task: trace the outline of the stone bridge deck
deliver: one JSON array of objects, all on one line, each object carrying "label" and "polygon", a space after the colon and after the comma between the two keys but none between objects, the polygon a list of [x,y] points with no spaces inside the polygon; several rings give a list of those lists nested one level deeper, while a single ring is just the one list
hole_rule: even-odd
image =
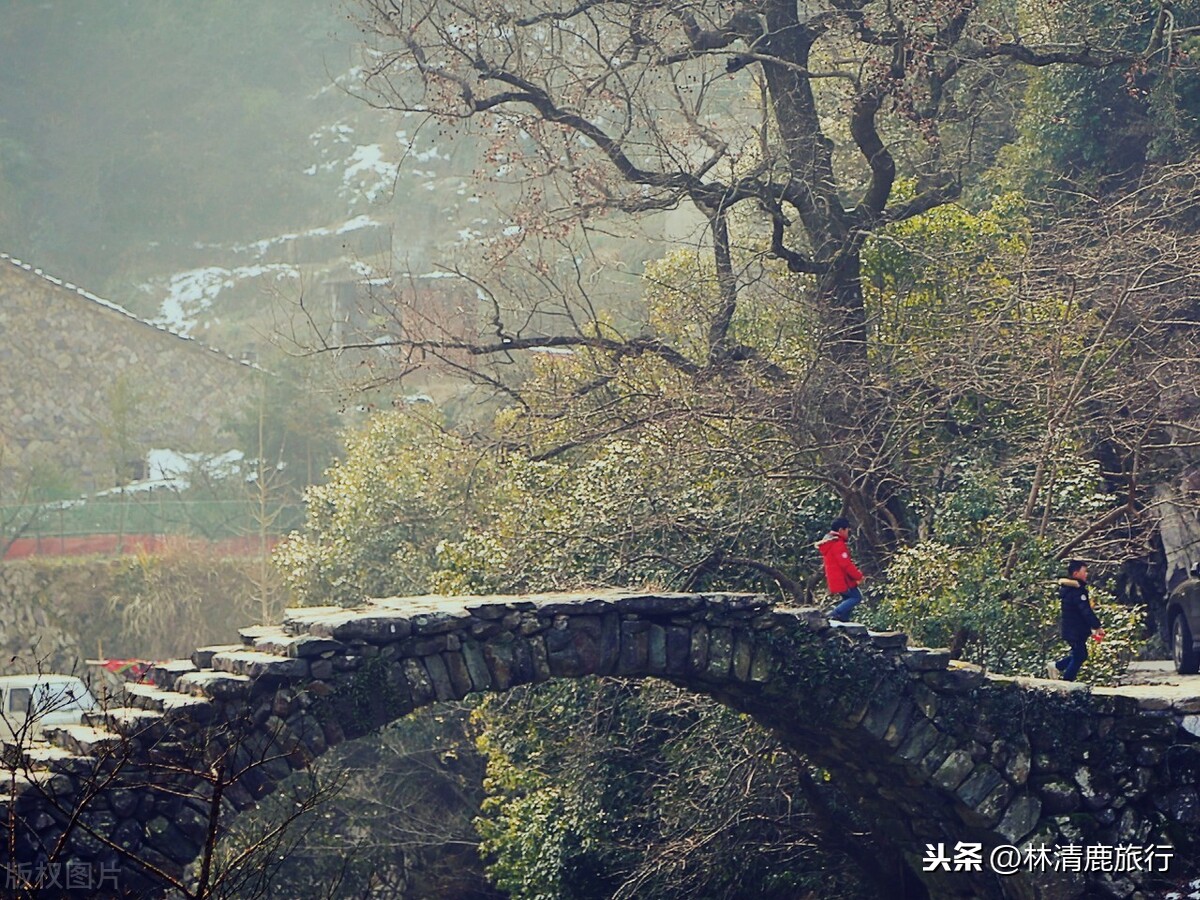
[{"label": "stone bridge deck", "polygon": [[[151,684],[127,686],[125,696],[81,725],[46,729],[49,743],[6,747],[8,797],[0,795],[9,833],[0,857],[10,887],[55,865],[109,874],[108,883],[60,892],[72,896],[155,896],[179,879],[233,814],[250,806],[336,743],[368,733],[428,704],[560,677],[603,675],[662,678],[748,714],[829,774],[859,806],[879,839],[902,855],[933,897],[1126,897],[1188,874],[1200,827],[1200,697],[1180,686],[1141,685],[1113,688],[987,675],[974,666],[951,661],[946,650],[910,647],[904,635],[829,622],[817,609],[775,607],[762,595],[595,592],[524,597],[388,598],[353,609],[330,607],[290,609],[280,625],[244,627],[238,644],[200,649],[191,658],[154,666]],[[979,843],[985,859],[998,846],[1138,847],[1161,851],[1146,868],[1166,862],[1169,872],[1079,871],[922,871],[928,844]]]}]

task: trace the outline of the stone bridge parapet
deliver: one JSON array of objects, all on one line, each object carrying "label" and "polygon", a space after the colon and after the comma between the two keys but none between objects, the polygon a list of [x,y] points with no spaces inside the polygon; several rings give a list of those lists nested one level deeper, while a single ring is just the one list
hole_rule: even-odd
[{"label": "stone bridge parapet", "polygon": [[236,811],[247,809],[334,744],[372,732],[425,705],[557,678],[597,675],[664,679],[746,713],[828,775],[858,806],[878,841],[896,850],[934,897],[1131,897],[1152,887],[1156,873],[1103,871],[923,871],[927,845],[980,844],[984,856],[1000,845],[1169,848],[1172,878],[1186,874],[1200,829],[1196,776],[1200,766],[1200,698],[1183,689],[1156,687],[1096,688],[1047,680],[997,677],[951,659],[947,650],[909,647],[906,636],[831,622],[817,609],[777,607],[761,595],[601,592],[514,597],[428,597],[376,599],[359,608],[318,607],[289,610],[281,623],[243,628],[240,642],[153,667],[150,684],[128,685],[125,696],[81,725],[45,730],[50,743],[7,748],[9,839],[1,857],[11,883],[51,861],[119,874],[112,896],[151,896],[179,878]]}]

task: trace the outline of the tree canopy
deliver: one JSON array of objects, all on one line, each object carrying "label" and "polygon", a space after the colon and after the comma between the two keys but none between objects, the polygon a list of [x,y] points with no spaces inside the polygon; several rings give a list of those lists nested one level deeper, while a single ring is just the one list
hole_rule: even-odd
[{"label": "tree canopy", "polygon": [[[874,552],[884,556],[914,539],[918,526],[907,463],[914,410],[896,386],[914,382],[924,406],[945,411],[960,404],[962,386],[952,365],[931,373],[923,364],[959,336],[937,328],[964,314],[982,329],[987,317],[968,303],[929,304],[903,284],[899,307],[877,307],[873,281],[892,278],[875,263],[909,241],[969,191],[976,211],[1001,202],[983,191],[1039,112],[1050,113],[1046,86],[1052,78],[1088,80],[1091,107],[1119,102],[1161,123],[1186,106],[1194,80],[1186,54],[1191,8],[958,3],[782,2],[670,4],[601,0],[579,3],[363,3],[375,45],[368,81],[385,107],[433,116],[450,128],[472,128],[492,140],[485,175],[522,186],[508,243],[490,247],[484,274],[490,322],[477,337],[394,332],[393,343],[433,355],[467,352],[471,360],[509,359],[518,350],[572,350],[591,361],[590,380],[575,385],[575,394],[605,392],[631,360],[652,360],[688,383],[694,408],[751,422],[771,418],[780,437],[793,443],[793,472],[826,483],[860,524]],[[610,316],[600,309],[586,279],[606,262],[586,262],[589,247],[637,227],[661,239],[679,237],[696,259],[663,285],[686,300],[674,322],[648,315]],[[962,292],[997,311],[1015,296],[1016,266],[989,254],[987,281],[972,273]],[[952,219],[941,218],[950,252],[962,256]],[[1022,250],[1011,234],[993,241],[1000,254]],[[1127,155],[1094,162],[1100,168],[1133,167]],[[1176,127],[1171,140],[1188,145],[1189,128]],[[920,380],[902,355],[922,357]],[[530,277],[519,285],[511,272],[523,263]],[[494,372],[487,378],[514,391],[512,380]],[[1038,296],[1044,322],[1055,298]],[[612,434],[612,417],[591,434]]]},{"label": "tree canopy", "polygon": [[[861,613],[875,627],[900,628],[998,672],[1037,674],[1058,641],[1051,584],[1065,556],[1083,556],[1108,573],[1152,550],[1157,486],[1189,467],[1197,416],[1200,170],[1193,161],[1198,94],[1190,52],[1200,8],[1189,4],[783,2],[364,2],[373,101],[487,142],[478,173],[508,204],[505,236],[450,264],[478,299],[476,328],[440,329],[400,290],[378,336],[361,345],[400,361],[398,374],[432,363],[488,389],[496,399],[483,413],[452,422],[411,410],[382,413],[312,499],[308,528],[282,551],[295,588],[324,597],[409,589],[414,580],[443,591],[534,591],[594,584],[768,590],[789,601],[826,602],[814,541],[837,514],[850,514],[873,598]],[[519,896],[586,896],[591,883],[612,897],[648,885],[661,897],[797,889],[807,883],[806,835],[847,850],[880,886],[896,871],[871,864],[868,845],[821,823],[840,808],[827,774],[774,756],[769,739],[667,692],[612,684],[545,688],[485,706],[476,719],[489,762],[488,801],[479,823],[494,881]],[[1112,677],[1142,641],[1141,609],[1121,607],[1099,590],[1110,636],[1090,664],[1094,678]],[[747,802],[724,822],[698,817],[679,781],[687,775],[698,794],[745,773]],[[774,801],[790,790],[803,797],[804,816],[781,815]],[[597,828],[599,808],[621,810],[620,827]]]}]

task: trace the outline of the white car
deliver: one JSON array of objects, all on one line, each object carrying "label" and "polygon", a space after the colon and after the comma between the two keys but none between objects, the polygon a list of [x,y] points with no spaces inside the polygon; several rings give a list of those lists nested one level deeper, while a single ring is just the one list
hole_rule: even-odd
[{"label": "white car", "polygon": [[0,676],[0,740],[32,740],[40,737],[42,727],[49,725],[80,724],[84,713],[97,708],[97,701],[80,678],[69,675],[43,673],[32,675],[18,675]]}]

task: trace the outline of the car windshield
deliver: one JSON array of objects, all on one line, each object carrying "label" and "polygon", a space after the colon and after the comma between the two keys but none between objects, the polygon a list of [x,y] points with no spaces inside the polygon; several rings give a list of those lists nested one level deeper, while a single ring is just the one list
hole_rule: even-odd
[{"label": "car windshield", "polygon": [[69,681],[45,682],[38,683],[35,690],[34,708],[35,712],[44,713],[92,709],[97,704],[86,687],[76,679]]}]

